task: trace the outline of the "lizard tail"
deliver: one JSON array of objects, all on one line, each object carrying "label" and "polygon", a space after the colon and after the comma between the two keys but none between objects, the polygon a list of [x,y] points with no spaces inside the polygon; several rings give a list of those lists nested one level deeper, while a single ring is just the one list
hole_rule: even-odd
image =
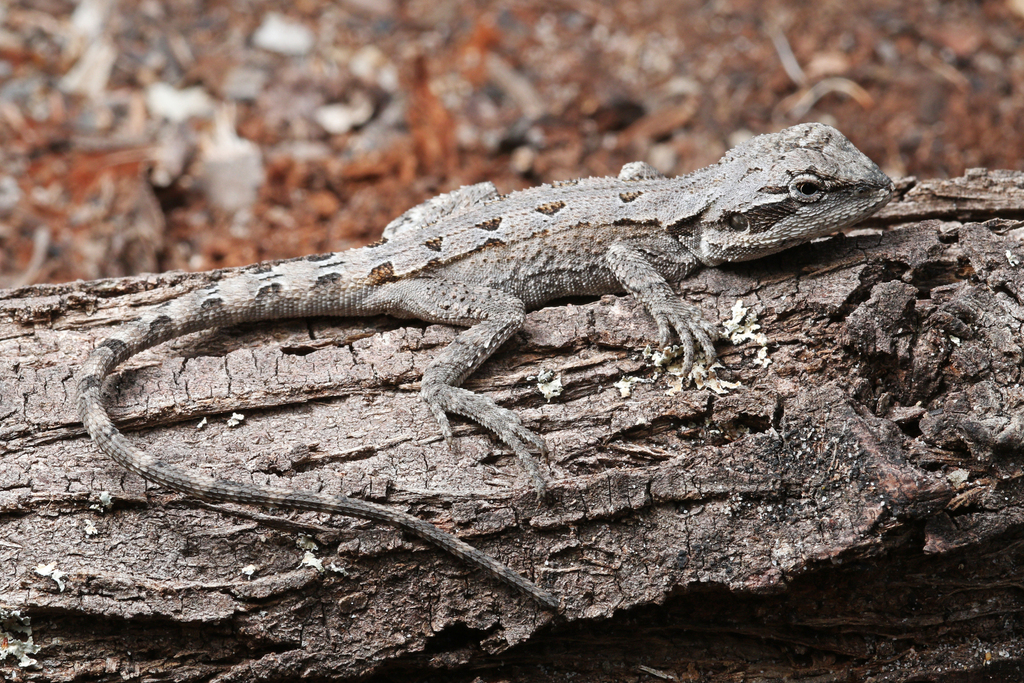
[{"label": "lizard tail", "polygon": [[409,514],[371,502],[340,496],[255,486],[189,472],[165,463],[133,446],[115,426],[106,412],[102,393],[103,383],[116,367],[135,354],[169,339],[202,329],[261,317],[258,311],[236,311],[231,320],[214,313],[175,316],[172,309],[197,311],[202,297],[195,293],[152,311],[96,347],[84,364],[78,380],[77,408],[80,419],[99,449],[129,470],[159,485],[209,501],[242,503],[341,514],[382,522],[405,530],[482,569],[552,610],[559,609],[559,599],[491,557],[435,526]]}]

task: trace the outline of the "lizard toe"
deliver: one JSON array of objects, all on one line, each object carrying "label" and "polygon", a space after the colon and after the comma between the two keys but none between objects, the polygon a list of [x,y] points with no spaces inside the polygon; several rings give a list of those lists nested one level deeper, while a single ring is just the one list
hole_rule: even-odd
[{"label": "lizard toe", "polygon": [[717,352],[713,341],[710,337],[706,337],[701,340],[703,352],[710,365],[717,357]]},{"label": "lizard toe", "polygon": [[450,448],[454,446],[454,439],[449,420],[446,413],[443,408],[437,404],[428,401],[428,405],[438,425],[440,431],[444,439]]},{"label": "lizard toe", "polygon": [[717,356],[717,351],[714,345],[714,340],[718,337],[714,330],[709,330],[702,327],[694,330],[694,334],[704,356],[709,365],[713,363]]},{"label": "lizard toe", "polygon": [[695,351],[694,343],[692,337],[688,336],[687,337],[682,345],[684,357],[683,360],[683,365],[680,373],[683,378],[689,377],[693,366]]},{"label": "lizard toe", "polygon": [[662,349],[667,348],[672,345],[675,339],[674,326],[672,325],[667,317],[659,316],[656,320],[658,327],[658,334],[659,344]]},{"label": "lizard toe", "polygon": [[539,492],[546,488],[546,481],[531,450],[546,456],[547,448],[543,440],[523,425],[519,416],[514,412],[498,405],[491,398],[457,387],[441,384],[424,387],[422,394],[441,426],[442,433],[446,433],[446,439],[450,439],[451,432],[445,412],[461,415],[479,424],[492,433],[514,452],[526,470]]}]

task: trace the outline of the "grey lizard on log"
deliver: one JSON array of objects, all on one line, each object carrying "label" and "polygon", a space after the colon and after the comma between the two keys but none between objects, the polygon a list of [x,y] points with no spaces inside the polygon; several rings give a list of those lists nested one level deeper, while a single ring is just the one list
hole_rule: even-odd
[{"label": "grey lizard on log", "polygon": [[545,453],[545,443],[513,412],[459,385],[523,325],[525,312],[560,297],[628,292],[640,301],[656,322],[662,347],[678,341],[684,353],[683,376],[688,374],[697,350],[713,360],[718,333],[697,308],[680,300],[671,287],[699,268],[763,257],[852,225],[888,203],[894,183],[839,132],[824,124],[808,123],[752,138],[728,152],[718,163],[685,176],[668,179],[643,162],[627,164],[617,177],[584,178],[499,195],[490,182],[467,186],[415,206],[387,226],[380,241],[367,247],[259,265],[150,309],[95,347],[79,373],[77,406],[80,417],[99,450],[147,480],[206,500],[245,503],[341,514],[383,522],[404,529],[485,570],[551,609],[559,606],[557,597],[489,556],[427,522],[386,506],[347,497],[244,484],[187,472],[135,448],[112,424],[101,397],[104,380],[127,358],[167,340],[204,329],[246,322],[313,316],[369,316],[381,314],[468,327],[425,368],[420,392],[449,444],[453,438],[447,415],[461,415],[483,426],[516,454],[539,491],[546,483],[533,453]]}]

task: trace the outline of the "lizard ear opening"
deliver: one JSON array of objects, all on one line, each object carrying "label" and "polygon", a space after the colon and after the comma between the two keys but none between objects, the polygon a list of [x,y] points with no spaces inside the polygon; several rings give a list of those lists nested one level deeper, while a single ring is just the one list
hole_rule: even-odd
[{"label": "lizard ear opening", "polygon": [[697,228],[701,223],[703,214],[697,214],[699,215],[687,217],[669,224],[666,228],[668,234],[678,239],[687,238],[692,238],[695,234]]},{"label": "lizard ear opening", "polygon": [[726,224],[733,230],[737,232],[742,232],[748,230],[750,226],[750,223],[748,219],[745,215],[738,213],[730,215],[727,219]]}]

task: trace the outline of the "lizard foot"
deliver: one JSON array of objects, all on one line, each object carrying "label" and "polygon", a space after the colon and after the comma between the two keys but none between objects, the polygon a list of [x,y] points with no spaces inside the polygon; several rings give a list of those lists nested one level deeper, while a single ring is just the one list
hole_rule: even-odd
[{"label": "lizard foot", "polygon": [[715,325],[705,320],[699,310],[681,301],[676,301],[675,305],[655,312],[654,317],[659,329],[659,342],[664,350],[673,344],[673,336],[677,337],[683,349],[684,361],[681,373],[683,377],[687,377],[692,369],[697,344],[710,364],[718,356],[714,346],[714,341],[721,338],[721,334]]},{"label": "lizard foot", "polygon": [[422,387],[421,395],[433,413],[447,442],[452,444],[452,433],[446,413],[462,415],[476,422],[494,434],[514,452],[529,474],[539,496],[544,492],[547,482],[532,451],[538,452],[542,457],[547,455],[547,447],[543,440],[524,426],[517,414],[498,405],[489,398],[464,389],[444,384],[435,384]]}]

